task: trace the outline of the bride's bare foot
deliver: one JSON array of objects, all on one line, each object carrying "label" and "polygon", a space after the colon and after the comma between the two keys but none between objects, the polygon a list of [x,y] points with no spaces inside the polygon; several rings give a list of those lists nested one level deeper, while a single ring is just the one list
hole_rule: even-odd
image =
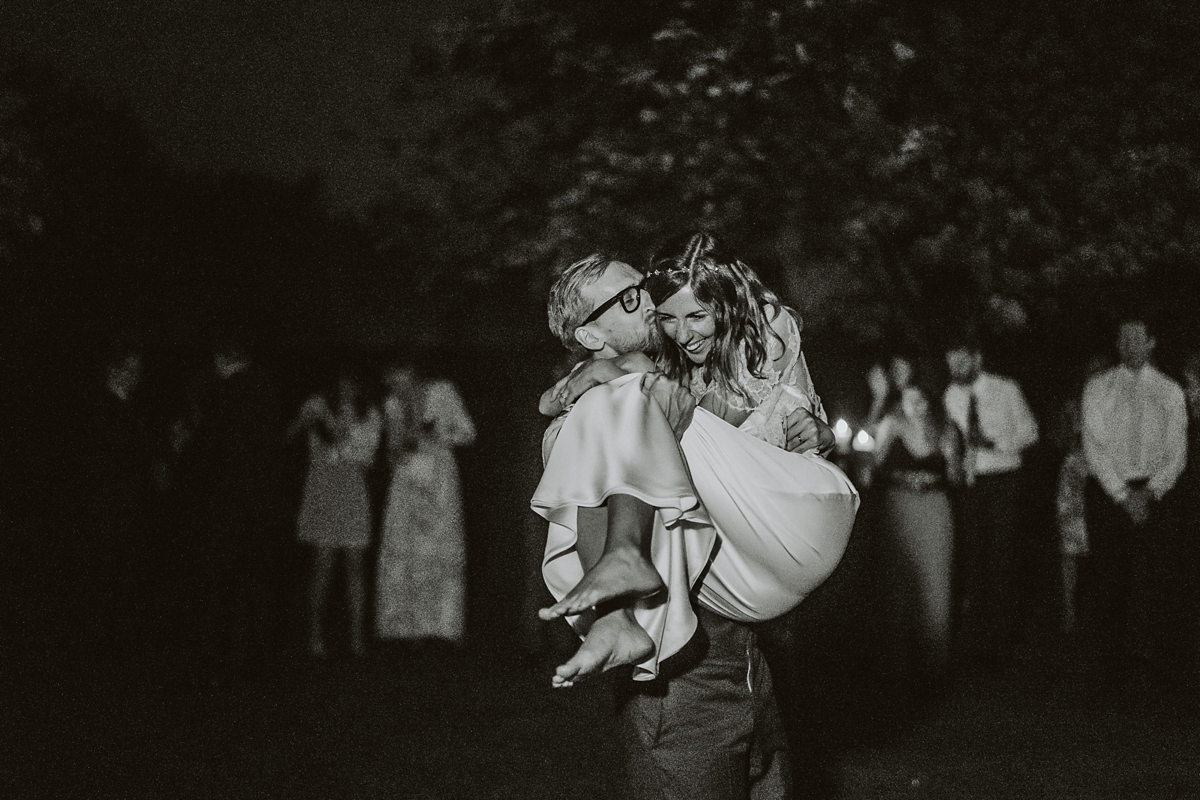
[{"label": "bride's bare foot", "polygon": [[661,576],[647,558],[637,548],[619,548],[605,553],[572,590],[560,601],[552,606],[539,610],[539,617],[544,620],[551,620],[570,615],[578,614],[589,608],[605,602],[627,597],[646,598],[662,590],[664,586]]},{"label": "bride's bare foot", "polygon": [[551,684],[556,688],[569,688],[578,681],[619,666],[639,663],[653,654],[655,647],[647,633],[635,621],[632,610],[626,607],[614,610],[600,617],[592,626],[579,649],[573,657],[557,668]]}]

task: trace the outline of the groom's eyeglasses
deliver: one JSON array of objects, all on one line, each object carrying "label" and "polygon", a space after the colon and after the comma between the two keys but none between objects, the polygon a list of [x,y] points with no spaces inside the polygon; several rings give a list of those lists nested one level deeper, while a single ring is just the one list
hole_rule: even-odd
[{"label": "groom's eyeglasses", "polygon": [[609,309],[619,302],[623,310],[627,313],[633,313],[639,309],[641,301],[641,294],[645,281],[644,277],[638,284],[627,287],[595,308],[580,325],[581,327],[594,321]]}]

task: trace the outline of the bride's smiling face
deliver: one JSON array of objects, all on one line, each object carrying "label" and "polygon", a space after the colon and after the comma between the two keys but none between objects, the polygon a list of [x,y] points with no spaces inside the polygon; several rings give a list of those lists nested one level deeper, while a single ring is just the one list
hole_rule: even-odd
[{"label": "bride's smiling face", "polygon": [[683,349],[689,360],[696,364],[703,364],[711,351],[715,333],[716,323],[711,311],[696,300],[690,287],[685,286],[657,306],[657,318],[664,335],[673,340]]}]

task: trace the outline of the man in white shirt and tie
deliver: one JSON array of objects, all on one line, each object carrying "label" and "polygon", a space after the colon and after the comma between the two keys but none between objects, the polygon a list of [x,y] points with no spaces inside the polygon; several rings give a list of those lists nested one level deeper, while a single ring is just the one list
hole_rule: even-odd
[{"label": "man in white shirt and tie", "polygon": [[1156,344],[1144,319],[1132,318],[1120,322],[1117,338],[1120,365],[1094,376],[1085,387],[1082,403],[1084,453],[1090,473],[1086,510],[1091,552],[1089,570],[1091,603],[1102,640],[1110,648],[1111,666],[1120,676],[1136,665],[1148,666],[1165,649],[1158,629],[1171,598],[1162,596],[1171,583],[1160,580],[1159,572],[1170,573],[1166,558],[1172,540],[1172,516],[1163,500],[1174,487],[1185,466],[1187,454],[1187,412],[1183,389],[1148,362]]},{"label": "man in white shirt and tie", "polygon": [[1020,587],[1016,569],[1019,533],[1029,499],[1023,483],[1022,452],[1038,441],[1038,426],[1016,381],[982,370],[982,354],[977,343],[966,341],[953,343],[947,350],[946,359],[951,381],[943,396],[944,409],[962,437],[966,485],[960,493],[955,543],[956,649],[966,665],[997,669],[1010,651],[1017,629],[1018,594]]}]

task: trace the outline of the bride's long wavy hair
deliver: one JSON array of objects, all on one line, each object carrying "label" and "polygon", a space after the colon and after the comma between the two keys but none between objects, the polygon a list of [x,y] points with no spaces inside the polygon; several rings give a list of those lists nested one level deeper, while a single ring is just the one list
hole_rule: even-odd
[{"label": "bride's long wavy hair", "polygon": [[[703,367],[705,380],[748,400],[747,392],[737,379],[739,360],[743,357],[751,375],[762,378],[770,361],[768,337],[780,342],[763,309],[770,307],[777,313],[793,312],[783,304],[777,295],[765,286],[749,266],[722,248],[713,234],[701,231],[670,240],[652,257],[646,277],[646,288],[655,304],[659,305],[686,286],[691,289],[696,300],[713,315],[715,326],[713,345]],[[693,366],[677,343],[664,341],[662,359],[666,375],[685,383]]]}]

